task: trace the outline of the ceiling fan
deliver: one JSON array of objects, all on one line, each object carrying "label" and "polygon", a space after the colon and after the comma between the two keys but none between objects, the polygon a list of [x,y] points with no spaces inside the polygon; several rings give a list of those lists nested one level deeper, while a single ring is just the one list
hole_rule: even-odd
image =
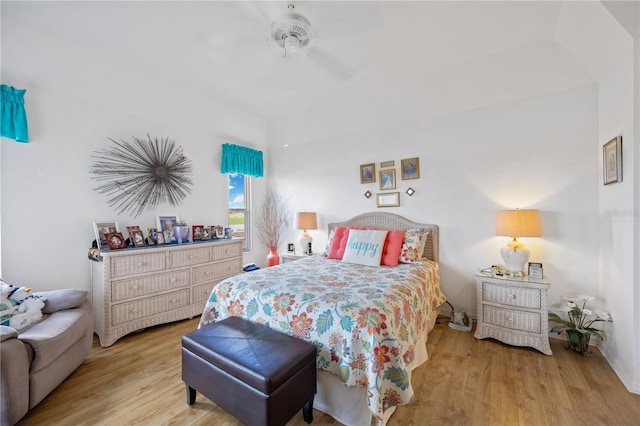
[{"label": "ceiling fan", "polygon": [[313,46],[314,36],[311,25],[308,19],[295,11],[295,4],[287,4],[288,12],[275,20],[271,25],[271,41],[281,48],[282,48],[284,57],[289,57],[293,55],[301,55],[309,53]]}]

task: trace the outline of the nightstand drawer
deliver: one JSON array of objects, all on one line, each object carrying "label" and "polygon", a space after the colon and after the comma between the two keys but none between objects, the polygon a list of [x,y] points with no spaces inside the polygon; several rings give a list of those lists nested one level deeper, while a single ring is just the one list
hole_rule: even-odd
[{"label": "nightstand drawer", "polygon": [[509,286],[487,282],[482,282],[482,301],[504,305],[533,309],[541,309],[541,290],[534,288],[525,288],[514,286]]},{"label": "nightstand drawer", "polygon": [[519,330],[534,333],[541,333],[541,314],[538,312],[530,312],[514,310],[504,309],[489,305],[483,305],[483,319],[485,323],[514,330]]}]

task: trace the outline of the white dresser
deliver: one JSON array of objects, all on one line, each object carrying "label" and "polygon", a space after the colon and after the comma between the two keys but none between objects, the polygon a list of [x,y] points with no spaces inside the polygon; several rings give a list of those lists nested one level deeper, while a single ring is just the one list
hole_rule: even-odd
[{"label": "white dresser", "polygon": [[213,285],[225,278],[242,272],[243,239],[232,239],[184,244],[100,252],[103,262],[92,262],[92,300],[95,312],[94,328],[103,347],[109,346],[122,336],[147,327],[201,315]]},{"label": "white dresser", "polygon": [[544,279],[534,279],[527,276],[521,278],[515,277],[495,277],[489,274],[476,273],[477,287],[477,326],[475,334],[476,339],[493,338],[509,345],[532,347],[547,355],[552,355],[548,335],[548,291],[550,283]]}]

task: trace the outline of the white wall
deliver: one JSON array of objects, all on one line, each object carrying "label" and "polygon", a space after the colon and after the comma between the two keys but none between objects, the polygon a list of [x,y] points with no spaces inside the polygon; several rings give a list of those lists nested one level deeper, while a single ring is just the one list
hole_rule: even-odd
[{"label": "white wall", "polygon": [[[268,131],[265,121],[178,86],[168,84],[123,63],[118,63],[34,29],[3,19],[2,38],[2,82],[27,90],[26,101],[31,143],[23,144],[3,138],[1,143],[2,201],[2,274],[7,281],[41,290],[67,287],[90,288],[90,266],[86,253],[94,237],[92,221],[116,220],[122,231],[128,225],[153,226],[156,213],[176,213],[189,224],[227,225],[228,178],[219,172],[221,146],[226,140],[264,150]],[[170,137],[183,147],[184,153],[193,163],[193,193],[178,207],[163,205],[136,218],[127,213],[119,215],[106,204],[107,198],[92,190],[96,185],[89,173],[93,152],[110,144],[107,138],[131,140],[132,136],[145,137],[148,132],[153,137]],[[258,197],[265,182],[258,178],[255,186]]]},{"label": "white wall", "polygon": [[639,253],[634,246],[634,240],[638,234],[638,178],[637,173],[638,127],[638,88],[637,47],[630,36],[624,40],[625,56],[620,60],[610,76],[599,83],[599,138],[596,148],[601,151],[604,143],[619,135],[623,136],[623,182],[603,186],[602,181],[602,152],[599,158],[600,175],[599,196],[599,273],[601,301],[613,316],[613,323],[608,325],[607,340],[600,345],[606,357],[626,386],[634,392],[640,392],[640,366],[639,351],[640,331],[637,317],[640,306],[638,302],[637,267]]},{"label": "white wall", "polygon": [[[541,210],[543,237],[522,240],[532,249],[532,261],[542,262],[552,284],[550,292],[553,303],[570,291],[597,293],[597,210],[598,178],[595,164],[599,152],[593,148],[597,139],[597,94],[595,86],[583,88],[397,125],[360,132],[272,150],[272,182],[279,192],[290,197],[295,210],[318,211],[321,229],[312,232],[315,251],[322,250],[327,238],[325,224],[377,209],[374,198],[366,199],[362,194],[367,190],[379,192],[377,184],[362,185],[359,181],[359,164],[395,160],[402,206],[385,210],[403,215],[415,221],[439,224],[441,230],[440,263],[443,288],[451,303],[458,309],[476,313],[476,305],[474,273],[479,267],[502,262],[498,251],[507,242],[505,238],[494,236],[496,210],[507,208],[533,208]],[[408,181],[400,180],[399,166],[401,158],[420,157],[421,179]],[[412,198],[403,192],[410,186],[417,191]],[[295,241],[296,232],[292,232],[288,241]]]}]

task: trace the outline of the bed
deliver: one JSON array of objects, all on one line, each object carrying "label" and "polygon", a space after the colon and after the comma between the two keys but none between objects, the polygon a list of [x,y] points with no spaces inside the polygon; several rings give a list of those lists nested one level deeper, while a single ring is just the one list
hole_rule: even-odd
[{"label": "bed", "polygon": [[[438,308],[446,299],[440,288],[438,270],[438,226],[414,222],[393,213],[372,212],[359,215],[343,222],[329,224],[330,242],[329,256],[312,256],[277,266],[242,274],[223,280],[213,288],[199,323],[199,329],[229,316],[240,316],[313,343],[317,346],[318,390],[313,407],[348,425],[386,424],[396,406],[407,404],[412,400],[411,371],[427,360],[426,343],[428,333],[434,326]],[[419,245],[424,244],[424,251],[407,263],[399,263],[395,266],[368,266],[357,263],[347,263],[348,252],[344,253],[345,262],[334,257],[339,238],[349,228],[351,236],[380,234],[379,230],[393,230],[404,235],[403,248],[410,242],[409,235],[419,235]],[[388,231],[384,246],[387,255],[387,245],[393,232]]]}]

